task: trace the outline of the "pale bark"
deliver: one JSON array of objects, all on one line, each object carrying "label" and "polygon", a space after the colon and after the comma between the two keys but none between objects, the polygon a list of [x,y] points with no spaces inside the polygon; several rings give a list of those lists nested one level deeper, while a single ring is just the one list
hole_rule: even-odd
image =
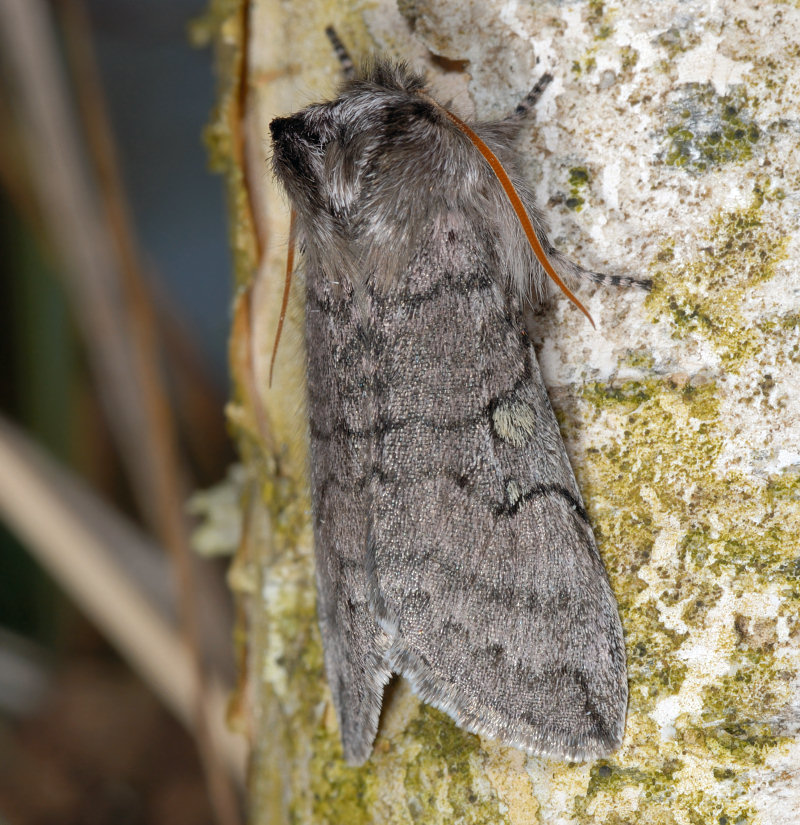
[{"label": "pale bark", "polygon": [[[254,757],[250,788],[253,823],[412,823],[785,823],[800,822],[800,619],[800,403],[798,228],[800,11],[795,4],[633,2],[612,6],[601,3],[389,2],[343,4],[257,0],[249,5],[245,86],[229,85],[215,130],[217,157],[230,159],[239,282],[250,287],[237,297],[231,353],[237,391],[229,413],[252,479],[245,513],[246,537],[233,578],[240,599],[246,654],[240,708]],[[272,390],[266,385],[286,254],[287,209],[267,170],[269,120],[333,93],[339,70],[322,31],[333,22],[355,57],[376,49],[428,69],[436,95],[462,114],[489,117],[505,112],[546,68],[555,75],[520,146],[529,158],[528,174],[549,214],[554,241],[589,268],[654,278],[652,294],[585,288],[581,293],[599,326],[596,332],[560,297],[537,321],[541,363],[621,610],[629,657],[630,703],[622,750],[602,763],[566,765],[531,757],[458,730],[447,717],[418,703],[402,682],[388,696],[374,755],[364,769],[350,769],[341,761],[337,726],[324,678],[315,611],[303,410],[302,297],[295,289]],[[243,12],[220,8],[220,42],[241,45]]]}]

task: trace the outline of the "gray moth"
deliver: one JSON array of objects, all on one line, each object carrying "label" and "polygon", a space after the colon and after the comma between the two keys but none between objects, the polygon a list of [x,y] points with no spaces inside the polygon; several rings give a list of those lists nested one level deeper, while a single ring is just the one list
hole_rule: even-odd
[{"label": "gray moth", "polygon": [[[319,617],[327,676],[339,720],[344,756],[353,765],[369,758],[378,727],[384,688],[394,672],[404,676],[422,699],[449,714],[460,727],[536,754],[575,761],[605,756],[621,744],[627,700],[625,649],[618,611],[523,320],[525,305],[542,297],[546,275],[495,172],[451,115],[427,95],[425,79],[401,63],[375,58],[357,74],[336,37],[331,35],[348,75],[336,98],[272,120],[273,169],[292,203],[304,271],[311,484]],[[549,263],[563,279],[646,286],[646,282],[589,272],[566,258],[548,242],[546,223],[520,173],[513,143],[547,78],[506,119],[470,126],[507,170]]]}]

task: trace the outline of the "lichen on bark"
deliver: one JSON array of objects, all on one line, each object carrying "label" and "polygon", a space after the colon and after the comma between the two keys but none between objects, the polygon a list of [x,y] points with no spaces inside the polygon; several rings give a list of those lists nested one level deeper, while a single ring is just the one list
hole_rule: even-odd
[{"label": "lichen on bark", "polygon": [[[242,544],[233,578],[239,595],[243,683],[239,699],[252,749],[251,806],[253,822],[651,823],[789,823],[800,808],[800,404],[800,334],[797,207],[800,9],[794,4],[727,0],[721,4],[565,2],[526,4],[474,0],[350,3],[216,0],[213,20],[226,62],[218,119],[208,133],[229,179],[239,284],[230,350],[235,390],[229,417],[249,471]],[[266,164],[269,119],[332,93],[339,73],[322,31],[333,22],[355,56],[377,49],[428,70],[436,94],[463,115],[500,115],[547,69],[555,76],[519,146],[559,247],[588,267],[654,278],[650,296],[596,288],[581,292],[599,326],[595,333],[560,299],[535,317],[540,361],[620,608],[629,658],[630,702],[625,742],[618,753],[597,763],[566,765],[534,758],[458,730],[446,716],[419,703],[402,681],[389,690],[374,755],[362,770],[344,765],[324,676],[315,614],[303,406],[302,297],[294,295],[272,390],[267,385],[272,338],[277,323],[287,231],[285,204],[270,180]]]}]

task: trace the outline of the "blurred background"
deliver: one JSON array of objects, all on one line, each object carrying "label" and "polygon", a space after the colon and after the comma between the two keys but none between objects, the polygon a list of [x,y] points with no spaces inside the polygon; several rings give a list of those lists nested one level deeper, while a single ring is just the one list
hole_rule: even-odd
[{"label": "blurred background", "polygon": [[[222,180],[210,173],[202,136],[214,103],[213,55],[201,42],[206,0],[0,0],[0,599],[0,823],[236,823],[244,744],[224,728],[225,703],[235,679],[232,638],[233,612],[225,582],[226,553],[236,545],[236,486],[223,412],[227,392],[225,354],[231,275]],[[206,548],[202,559],[190,544]]]}]

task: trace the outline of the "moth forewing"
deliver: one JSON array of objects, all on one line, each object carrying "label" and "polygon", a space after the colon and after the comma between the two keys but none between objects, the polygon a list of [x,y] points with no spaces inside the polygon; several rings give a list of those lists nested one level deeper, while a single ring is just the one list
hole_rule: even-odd
[{"label": "moth forewing", "polygon": [[[522,319],[522,282],[535,294],[545,277],[496,170],[425,90],[424,79],[400,64],[377,60],[360,76],[347,80],[336,99],[272,121],[274,171],[289,195],[304,248],[310,461],[319,614],[327,676],[339,718],[345,758],[356,765],[368,758],[377,729],[384,687],[393,672],[405,676],[423,699],[448,712],[461,727],[537,753],[570,760],[605,756],[622,742],[627,696],[624,643],[617,608]],[[564,259],[548,242],[545,222],[527,188],[516,187],[536,240],[560,275],[604,279]],[[516,174],[512,140],[521,116],[517,111],[503,128],[468,125],[502,166]]]}]

